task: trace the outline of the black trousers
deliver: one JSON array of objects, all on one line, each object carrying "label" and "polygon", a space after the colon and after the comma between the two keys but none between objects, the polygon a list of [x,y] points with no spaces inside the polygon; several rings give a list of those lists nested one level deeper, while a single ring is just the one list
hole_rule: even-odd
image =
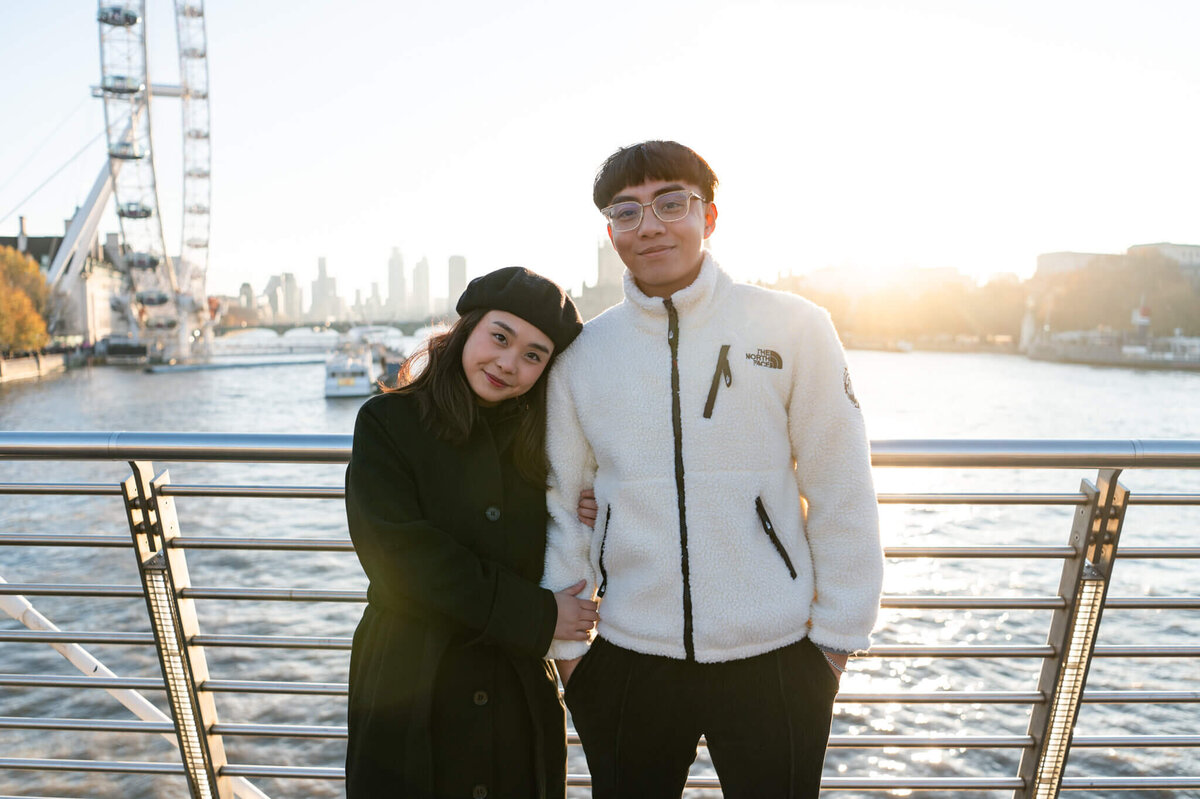
[{"label": "black trousers", "polygon": [[593,782],[592,799],[679,799],[700,738],[704,735],[726,799],[804,799],[817,797],[838,682],[820,651],[807,639],[763,655],[721,663],[697,663],[637,653],[597,638],[572,675],[564,697],[585,752]]}]

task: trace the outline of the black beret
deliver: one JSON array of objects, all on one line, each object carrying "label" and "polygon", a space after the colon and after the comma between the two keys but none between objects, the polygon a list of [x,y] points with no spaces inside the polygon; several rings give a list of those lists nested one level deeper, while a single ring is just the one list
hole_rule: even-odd
[{"label": "black beret", "polygon": [[573,301],[557,284],[523,267],[514,266],[500,269],[472,280],[458,300],[456,310],[461,316],[474,309],[499,310],[509,312],[533,324],[553,341],[556,353],[567,347],[582,330],[582,320]]}]

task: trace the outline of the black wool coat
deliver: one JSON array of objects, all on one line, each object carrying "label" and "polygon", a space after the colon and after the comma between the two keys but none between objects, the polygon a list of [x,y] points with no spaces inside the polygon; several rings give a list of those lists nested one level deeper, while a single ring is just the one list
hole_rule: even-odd
[{"label": "black wool coat", "polygon": [[358,415],[346,480],[346,504],[350,535],[369,582],[368,605],[354,636],[349,681],[347,792],[349,797],[562,797],[565,792],[565,718],[550,665],[543,659],[553,636],[557,612],[554,594],[538,585],[543,570],[547,513],[544,489],[523,481],[513,465],[512,444],[520,410],[514,403],[484,410],[465,445],[454,446],[439,440],[421,423],[413,397],[387,393],[366,401]]}]

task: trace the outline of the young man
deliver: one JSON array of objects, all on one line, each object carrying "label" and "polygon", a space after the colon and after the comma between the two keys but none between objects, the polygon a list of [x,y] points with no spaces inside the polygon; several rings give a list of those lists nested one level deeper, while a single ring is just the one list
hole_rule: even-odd
[{"label": "young man", "polygon": [[[679,797],[702,734],[727,798],[817,797],[838,678],[849,654],[868,648],[881,590],[882,556],[866,434],[837,336],[826,311],[798,297],[733,282],[702,246],[716,226],[715,174],[698,154],[675,142],[649,141],[619,150],[606,161],[595,180],[594,201],[608,220],[608,235],[626,266],[624,301],[590,322],[550,376],[548,404],[549,504],[551,515],[544,585],[558,591],[585,576],[602,604],[595,642],[556,642],[551,651],[566,685],[565,697],[588,758],[595,798]],[[591,486],[600,510],[593,530],[576,519],[577,497]]]}]

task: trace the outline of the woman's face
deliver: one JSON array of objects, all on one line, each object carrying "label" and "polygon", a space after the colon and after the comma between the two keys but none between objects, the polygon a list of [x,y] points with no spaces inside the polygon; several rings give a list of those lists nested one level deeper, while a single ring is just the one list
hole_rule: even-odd
[{"label": "woman's face", "polygon": [[535,326],[514,314],[498,310],[491,310],[481,319],[469,336],[463,348],[462,365],[468,383],[481,405],[490,406],[505,400],[523,395],[534,385],[544,370],[553,352],[554,346],[551,340]]}]

